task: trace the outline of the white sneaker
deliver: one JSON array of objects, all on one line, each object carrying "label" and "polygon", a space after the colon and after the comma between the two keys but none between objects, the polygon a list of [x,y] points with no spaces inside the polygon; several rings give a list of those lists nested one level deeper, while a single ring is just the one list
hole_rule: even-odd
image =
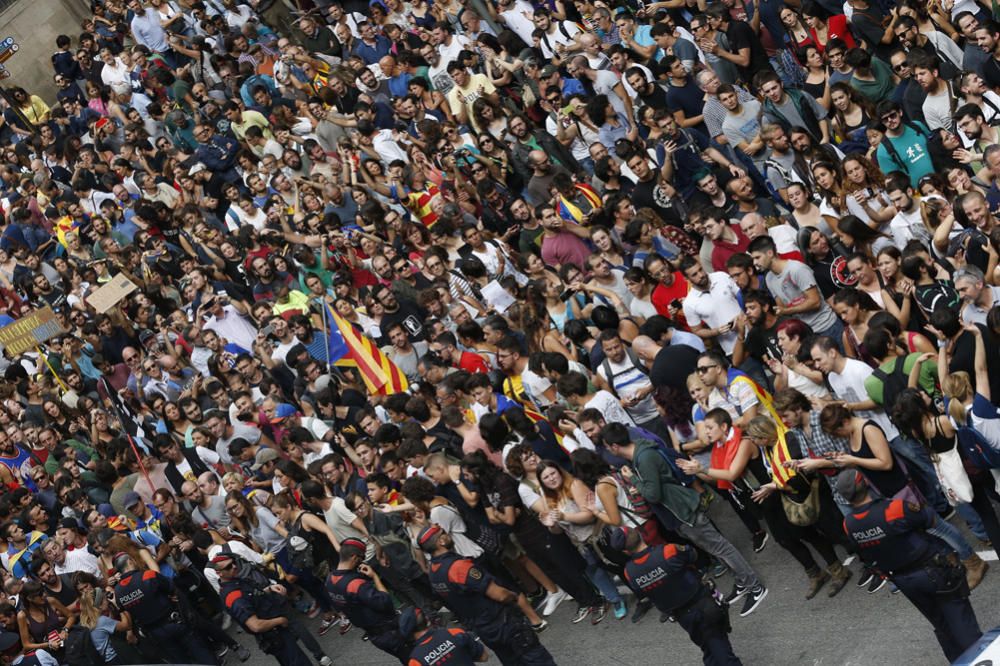
[{"label": "white sneaker", "polygon": [[222,620],[221,627],[223,631],[228,631],[232,624],[232,618],[228,612],[224,612]]},{"label": "white sneaker", "polygon": [[319,660],[319,666],[332,666],[333,662],[331,658],[329,656],[325,656]]},{"label": "white sneaker", "polygon": [[558,607],[563,601],[569,598],[569,594],[560,588],[557,588],[556,592],[548,594],[543,602],[542,613],[543,616],[550,616]]}]

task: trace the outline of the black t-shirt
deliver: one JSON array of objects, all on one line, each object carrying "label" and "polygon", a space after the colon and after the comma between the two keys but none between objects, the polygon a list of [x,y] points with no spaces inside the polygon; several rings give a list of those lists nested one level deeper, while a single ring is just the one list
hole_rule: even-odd
[{"label": "black t-shirt", "polygon": [[427,315],[414,301],[401,297],[397,297],[398,309],[393,313],[386,312],[383,316],[380,326],[381,337],[378,341],[379,345],[385,345],[390,343],[387,333],[391,325],[397,322],[402,323],[409,335],[411,342],[418,342],[426,339],[423,323]]},{"label": "black t-shirt", "polygon": [[731,52],[736,53],[745,48],[750,48],[750,59],[747,67],[737,67],[743,80],[749,83],[757,72],[772,70],[765,50],[750,25],[743,21],[731,20],[726,33],[730,46]]},{"label": "black t-shirt", "polygon": [[1000,87],[1000,63],[993,57],[989,57],[982,66],[982,77],[991,88],[995,88]]},{"label": "black t-shirt", "polygon": [[639,93],[638,95],[644,104],[657,110],[670,108],[667,93],[661,86],[654,82],[651,90],[647,93]]},{"label": "black t-shirt", "polygon": [[776,334],[778,326],[787,318],[784,317],[778,317],[771,328],[755,327],[750,328],[745,341],[745,348],[749,356],[763,362],[764,356],[769,355],[773,358],[778,359],[782,359],[782,352],[777,342],[777,338]]},{"label": "black t-shirt", "polygon": [[[975,338],[970,332],[962,331],[954,345],[952,359],[948,368],[951,373],[962,371],[967,372],[971,381],[975,386]],[[989,373],[991,395],[1000,395],[1000,338],[983,325],[976,324],[980,331],[985,345],[987,366]]]},{"label": "black t-shirt", "polygon": [[652,365],[650,373],[650,379],[653,385],[658,387],[664,385],[681,390],[685,390],[687,377],[696,370],[697,360],[700,354],[697,349],[683,344],[665,346],[657,355]]},{"label": "black t-shirt", "polygon": [[661,187],[659,173],[654,171],[653,177],[648,182],[637,182],[632,193],[632,201],[636,209],[649,208],[659,215],[666,223],[676,226],[681,226],[681,221],[677,213],[672,206],[671,198],[666,190]]}]

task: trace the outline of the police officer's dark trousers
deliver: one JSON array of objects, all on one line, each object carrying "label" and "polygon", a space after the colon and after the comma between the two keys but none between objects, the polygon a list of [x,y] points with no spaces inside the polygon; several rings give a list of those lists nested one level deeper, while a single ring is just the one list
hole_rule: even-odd
[{"label": "police officer's dark trousers", "polygon": [[166,622],[158,625],[143,627],[143,632],[153,639],[161,650],[164,657],[171,663],[207,665],[214,665],[218,663],[217,659],[199,634],[191,629],[188,625],[177,622]]},{"label": "police officer's dark trousers", "polygon": [[296,640],[296,636],[285,628],[276,628],[262,636],[258,636],[258,644],[264,652],[274,657],[280,666],[312,666],[311,660],[299,646]]},{"label": "police officer's dark trousers", "polygon": [[948,661],[955,661],[966,649],[980,638],[982,634],[973,610],[968,600],[968,590],[963,573],[958,590],[942,594],[940,591],[956,587],[947,583],[945,569],[931,566],[922,566],[900,573],[895,573],[889,578],[932,625],[937,639]]},{"label": "police officer's dark trousers", "polygon": [[728,637],[729,628],[728,610],[719,606],[706,590],[696,600],[680,610],[675,610],[674,616],[679,625],[688,633],[691,640],[703,651],[703,663],[707,666],[741,666],[741,662],[734,652]]},{"label": "police officer's dark trousers", "polygon": [[403,664],[407,664],[409,660],[409,654],[411,650],[411,643],[399,631],[396,623],[389,623],[378,628],[366,630],[369,635],[369,640],[372,645],[389,654],[395,657]]},{"label": "police officer's dark trousers", "polygon": [[[525,618],[515,611],[507,610],[498,622],[486,624],[467,624],[496,655],[504,666],[556,666],[553,657],[541,643],[538,637]],[[470,618],[462,618],[464,622]]]}]

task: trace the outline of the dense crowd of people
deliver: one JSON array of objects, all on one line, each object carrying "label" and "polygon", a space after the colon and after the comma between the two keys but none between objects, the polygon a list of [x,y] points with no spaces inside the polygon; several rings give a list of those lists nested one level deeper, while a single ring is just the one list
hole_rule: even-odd
[{"label": "dense crowd of people", "polygon": [[0,654],[13,664],[219,663],[228,652],[244,662],[252,654],[226,631],[234,621],[281,664],[330,664],[333,654],[301,620],[319,617],[318,635],[354,629],[401,664],[472,663],[491,651],[505,664],[554,664],[540,637],[557,607],[573,599],[572,624],[640,620],[652,609],[683,627],[711,664],[739,664],[728,617],[767,608],[768,576],[707,515],[733,511],[755,551],[780,547],[802,567],[802,595],[838,595],[846,586],[900,592],[927,617],[946,657],[954,660],[981,635],[967,598],[989,568],[976,551],[996,547],[1000,446],[1000,18],[986,1],[790,0],[713,1],[487,0],[96,0],[80,34],[55,40],[52,99],[14,85],[0,94],[0,325],[50,307],[61,331],[0,362],[0,533],[3,537]]}]

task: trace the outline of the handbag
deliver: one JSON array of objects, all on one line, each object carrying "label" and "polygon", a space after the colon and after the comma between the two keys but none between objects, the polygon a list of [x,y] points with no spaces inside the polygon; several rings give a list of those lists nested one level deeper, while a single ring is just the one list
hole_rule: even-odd
[{"label": "handbag", "polygon": [[820,477],[811,479],[809,493],[801,503],[797,502],[787,493],[781,492],[781,502],[787,518],[792,525],[803,527],[811,526],[818,521],[820,512],[820,498],[819,489]]},{"label": "handbag", "polygon": [[934,455],[932,459],[934,468],[945,495],[950,505],[954,506],[965,503],[971,503],[973,496],[972,484],[964,468],[961,457],[956,447],[948,451]]}]

